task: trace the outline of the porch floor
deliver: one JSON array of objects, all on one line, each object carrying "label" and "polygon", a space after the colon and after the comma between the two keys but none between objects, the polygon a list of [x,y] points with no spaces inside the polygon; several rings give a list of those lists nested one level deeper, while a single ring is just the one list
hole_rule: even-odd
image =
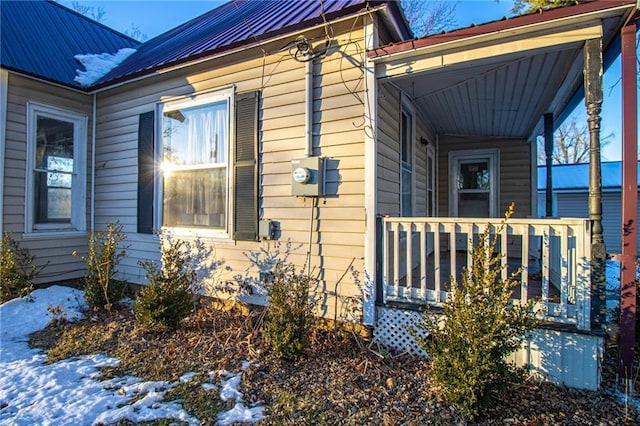
[{"label": "porch floor", "polygon": [[[441,290],[450,291],[451,273],[450,251],[441,251],[439,268],[440,272],[440,286]],[[527,293],[529,298],[540,298],[542,295],[542,285],[540,272],[528,274],[528,291]],[[426,258],[426,286],[428,290],[435,290],[435,270],[434,255],[432,254]],[[455,277],[457,281],[461,280],[463,268],[467,266],[467,251],[456,251],[456,272]],[[507,271],[509,276],[520,268],[522,264],[521,258],[507,257]],[[558,303],[560,300],[560,292],[559,287],[550,280],[549,293],[549,302]],[[411,284],[411,288],[420,288],[421,282],[421,269],[419,265],[412,269]],[[512,299],[520,299],[521,293],[521,286],[517,285],[513,289]],[[400,287],[406,287],[406,275],[399,282]]]}]

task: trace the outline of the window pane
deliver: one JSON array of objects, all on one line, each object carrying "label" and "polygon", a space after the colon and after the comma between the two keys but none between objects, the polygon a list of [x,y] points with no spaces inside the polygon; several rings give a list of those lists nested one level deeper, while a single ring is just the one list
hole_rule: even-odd
[{"label": "window pane", "polygon": [[480,189],[489,190],[489,166],[487,161],[478,162],[460,163],[458,177],[458,189]]},{"label": "window pane", "polygon": [[71,188],[49,188],[48,193],[47,216],[50,221],[65,220],[70,220],[71,204]]},{"label": "window pane", "polygon": [[403,169],[402,172],[402,177],[401,212],[401,216],[412,216],[412,189],[411,185],[412,177],[411,171]]},{"label": "window pane", "polygon": [[479,193],[476,192],[472,193],[458,193],[458,211],[459,217],[489,217],[489,192],[483,192]]},{"label": "window pane", "polygon": [[164,225],[169,226],[201,227],[216,228],[222,229],[226,228],[226,210],[227,200],[226,185],[227,177],[225,168],[215,168],[213,169],[202,169],[186,171],[174,171],[165,175],[164,184]]},{"label": "window pane", "polygon": [[34,214],[36,223],[63,222],[70,222],[72,205],[71,198],[74,161],[74,123],[48,117],[38,116],[36,120],[36,148],[35,175]]},{"label": "window pane", "polygon": [[226,151],[228,136],[228,116],[227,101],[210,104],[176,110],[168,111],[163,114],[163,139],[164,161],[174,166],[182,166],[216,164],[226,164]]},{"label": "window pane", "polygon": [[411,143],[412,139],[411,130],[412,125],[411,121],[411,117],[406,113],[402,112],[401,117],[401,161],[406,164],[411,165]]}]

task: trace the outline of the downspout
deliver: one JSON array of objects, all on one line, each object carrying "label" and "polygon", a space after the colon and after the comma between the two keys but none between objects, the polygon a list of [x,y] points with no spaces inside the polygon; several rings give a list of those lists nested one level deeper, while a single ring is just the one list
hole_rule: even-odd
[{"label": "downspout", "polygon": [[313,83],[314,75],[313,73],[314,61],[312,56],[308,56],[305,65],[306,70],[305,75],[305,82],[306,86],[305,95],[306,93],[305,102],[305,138],[306,142],[305,155],[309,157],[313,156]]},{"label": "downspout", "polygon": [[8,89],[8,71],[0,69],[0,169],[1,173],[0,178],[0,238],[2,237],[4,230],[3,226],[4,222],[3,208],[4,204],[4,182],[5,166],[6,133],[7,113],[7,101],[8,97],[7,93]]},{"label": "downspout", "polygon": [[96,156],[96,130],[97,126],[96,122],[97,114],[97,94],[95,93],[93,94],[92,117],[92,122],[91,153],[91,189],[90,193],[91,198],[90,209],[90,230],[92,233],[95,229],[95,186],[96,168],[95,164]]}]

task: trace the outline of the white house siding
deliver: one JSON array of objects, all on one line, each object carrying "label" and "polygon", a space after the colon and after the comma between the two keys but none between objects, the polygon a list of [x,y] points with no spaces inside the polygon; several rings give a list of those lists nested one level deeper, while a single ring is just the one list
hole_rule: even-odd
[{"label": "white house siding", "polygon": [[[311,237],[311,270],[322,271],[324,296],[322,314],[333,318],[335,301],[331,295],[338,281],[352,262],[362,281],[365,224],[364,205],[364,99],[362,70],[352,64],[364,62],[362,16],[355,22],[332,26],[340,50],[316,62],[314,84],[314,154],[328,158],[325,192],[328,196],[319,198],[318,208],[312,212],[313,199],[296,198],[291,195],[291,160],[305,156],[305,64],[294,61],[282,47],[297,36],[252,49],[108,90],[98,95],[96,198],[96,222],[102,226],[109,221],[120,220],[128,236],[129,253],[119,270],[129,282],[144,283],[137,261],[159,258],[156,237],[136,233],[137,161],[138,114],[154,109],[155,104],[173,96],[190,95],[235,85],[236,93],[260,90],[261,95],[259,148],[260,154],[260,217],[278,222],[281,233],[277,242],[207,242],[215,247],[215,256],[230,268],[219,276],[220,281],[234,281],[234,276],[249,274],[256,278],[259,272],[244,255],[268,247],[273,253],[279,243],[283,259],[287,241],[293,248],[285,259],[301,267],[306,261],[309,242]],[[346,273],[337,290],[341,296],[360,295],[351,273]],[[323,39],[324,31],[304,34],[310,39]]]},{"label": "white house siding", "polygon": [[465,137],[441,135],[439,139],[437,163],[438,161],[438,201],[440,214],[446,217],[449,213],[449,172],[448,155],[450,151],[486,149],[495,148],[499,149],[499,191],[499,199],[498,212],[500,216],[505,212],[511,203],[515,202],[515,210],[514,217],[525,217],[536,214],[532,212],[531,201],[531,150],[529,144],[524,140],[495,139],[478,137]]},{"label": "white house siding", "polygon": [[[606,249],[608,253],[617,254],[621,253],[621,235],[622,227],[621,223],[622,213],[622,204],[620,191],[612,191],[605,189],[602,195],[602,215],[603,235]],[[554,197],[554,207],[557,217],[566,217],[589,218],[588,205],[588,193],[586,188],[578,192],[555,192]],[[544,217],[546,202],[546,195],[544,191],[538,191],[538,214]],[[640,232],[638,235],[638,245],[640,248]],[[637,205],[640,212],[640,198]]]},{"label": "white house siding", "polygon": [[87,250],[87,239],[85,233],[73,236],[61,236],[54,233],[30,234],[28,238],[23,238],[25,227],[25,186],[27,118],[27,101],[35,102],[83,114],[89,118],[87,140],[87,229],[90,222],[91,152],[91,122],[92,100],[90,96],[14,74],[10,72],[8,78],[7,115],[4,178],[4,196],[3,227],[21,246],[30,250],[38,266],[50,262],[35,282],[53,282],[76,278],[83,276],[85,264],[78,258],[70,255],[74,250],[85,254]]}]

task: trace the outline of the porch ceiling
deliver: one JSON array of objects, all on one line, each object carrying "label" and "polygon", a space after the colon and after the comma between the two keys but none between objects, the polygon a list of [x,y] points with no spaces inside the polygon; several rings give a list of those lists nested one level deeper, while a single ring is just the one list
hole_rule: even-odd
[{"label": "porch ceiling", "polygon": [[379,81],[391,81],[410,96],[421,114],[438,134],[506,138],[533,139],[542,132],[542,118],[545,113],[551,113],[556,117],[561,115],[583,83],[583,48],[585,40],[601,38],[605,50],[619,33],[626,17],[635,10],[635,3],[629,0],[596,1],[490,23],[380,48],[367,52],[376,65],[376,75]]},{"label": "porch ceiling", "polygon": [[562,49],[545,50],[535,53],[501,56],[489,61],[466,62],[416,75],[408,75],[397,78],[394,82],[413,98],[416,105],[438,134],[490,136],[497,137],[528,138],[543,114],[549,109],[551,103],[565,82],[576,77],[568,77],[569,71],[576,68],[581,72],[582,65],[581,44],[574,43]]}]

